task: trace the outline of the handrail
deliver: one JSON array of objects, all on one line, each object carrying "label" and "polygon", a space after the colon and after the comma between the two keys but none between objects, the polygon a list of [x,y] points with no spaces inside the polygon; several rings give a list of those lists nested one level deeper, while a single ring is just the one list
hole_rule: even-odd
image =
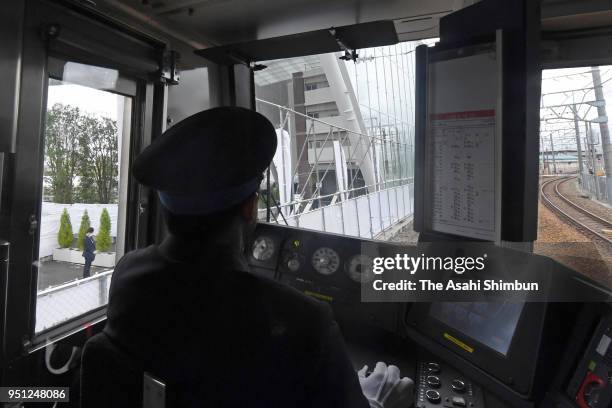
[{"label": "handrail", "polygon": [[[312,201],[335,196],[341,194],[346,194],[358,190],[373,186],[364,186],[348,190],[333,193],[322,196],[312,197],[307,199],[299,200],[295,200],[291,202],[277,205],[280,207],[286,207],[307,203]],[[372,194],[378,191],[385,191],[389,189],[403,186],[411,184],[409,182],[408,183],[400,184],[396,186],[386,187],[380,190],[376,190],[367,194]],[[405,181],[403,180],[413,181],[413,178],[406,178],[404,179],[397,179],[386,182],[379,184],[384,184],[389,183],[395,181]],[[311,212],[309,211],[297,214],[291,214],[287,216],[293,217]],[[365,195],[351,198],[345,201],[353,200],[367,195],[366,193]],[[333,205],[331,204],[326,206],[318,208],[310,211],[315,211],[321,208],[327,207]],[[258,212],[262,212],[266,211],[266,209],[258,209]],[[332,204],[337,205],[338,203]]]},{"label": "handrail", "polygon": [[114,269],[108,271],[102,272],[90,277],[82,279],[78,279],[67,283],[49,288],[39,292],[37,292],[37,296],[47,295],[48,294],[61,290],[74,286],[79,286],[82,284],[111,275],[114,271]]},{"label": "handrail", "polygon": [[415,178],[409,176],[408,178],[394,179],[386,181],[376,184],[358,187],[351,189],[339,191],[325,195],[307,198],[308,199],[296,200],[292,201],[288,203],[283,204],[279,204],[281,207],[298,204],[305,203],[315,200],[319,200],[323,198],[333,197],[337,195],[346,194],[356,191],[365,189],[369,189],[371,187],[375,187],[383,185],[383,190],[390,188],[396,187],[398,186],[386,187],[386,184],[400,182],[404,181],[408,181],[408,183],[399,184],[399,186],[407,184]]}]

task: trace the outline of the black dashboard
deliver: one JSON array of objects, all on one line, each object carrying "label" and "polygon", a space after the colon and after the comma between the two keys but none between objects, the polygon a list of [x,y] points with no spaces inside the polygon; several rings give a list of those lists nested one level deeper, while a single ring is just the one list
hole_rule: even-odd
[{"label": "black dashboard", "polygon": [[285,282],[319,299],[331,302],[359,302],[361,283],[372,280],[372,256],[364,254],[364,246],[375,248],[383,244],[344,236],[266,224],[260,224],[248,258],[249,263],[256,273]]},{"label": "black dashboard", "polygon": [[[513,407],[598,408],[612,406],[612,308],[609,302],[543,303],[526,302],[524,306],[504,308],[517,313],[500,315],[497,307],[487,309],[496,310],[488,319],[517,320],[500,326],[510,331],[500,344],[494,344],[496,325],[487,325],[491,339],[480,337],[469,330],[441,318],[439,305],[428,303],[370,303],[361,301],[361,285],[372,280],[373,256],[378,253],[391,253],[398,245],[271,224],[258,224],[253,243],[246,252],[253,274],[283,282],[306,294],[331,304],[357,369],[364,363],[372,365],[379,360],[398,365],[404,374],[414,378],[417,383],[415,406],[422,408],[437,407]],[[481,303],[454,308],[461,311],[483,309]]]}]

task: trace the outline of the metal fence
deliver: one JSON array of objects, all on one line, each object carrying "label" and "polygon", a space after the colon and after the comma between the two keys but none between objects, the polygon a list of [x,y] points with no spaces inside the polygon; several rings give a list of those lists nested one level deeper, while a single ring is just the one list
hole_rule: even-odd
[{"label": "metal fence", "polygon": [[605,176],[597,176],[590,174],[581,174],[581,187],[583,191],[589,194],[593,197],[601,201],[607,202],[612,204],[612,197],[609,191],[607,177]]},{"label": "metal fence", "polygon": [[36,317],[35,332],[37,333],[57,325],[70,319],[76,317],[108,303],[108,296],[113,269],[85,279],[81,279],[38,292],[37,297]]},{"label": "metal fence", "polygon": [[[411,141],[400,132],[392,132],[381,128],[377,130],[368,129],[367,133],[338,125],[343,121],[337,117],[319,119],[308,116],[289,108],[258,99],[258,103],[279,115],[277,134],[279,140],[277,154],[271,166],[277,197],[267,202],[269,209],[260,209],[260,219],[265,220],[271,215],[270,221],[292,226],[367,238],[377,238],[396,223],[413,214],[413,154]],[[298,118],[305,122],[305,132],[297,132],[294,124]],[[327,181],[333,192],[324,192]]]},{"label": "metal fence", "polygon": [[[349,199],[337,201],[332,197],[332,204],[305,212],[291,214],[290,206],[302,204],[298,203],[289,204],[272,211],[273,222],[291,226],[366,238],[377,238],[386,239],[386,232],[400,221],[409,217],[413,214],[413,205],[414,183],[411,179],[400,185],[381,189]],[[264,208],[260,213],[260,219],[265,219],[266,211]],[[349,192],[339,192],[330,196],[335,197]],[[279,209],[284,214],[280,214]]]}]

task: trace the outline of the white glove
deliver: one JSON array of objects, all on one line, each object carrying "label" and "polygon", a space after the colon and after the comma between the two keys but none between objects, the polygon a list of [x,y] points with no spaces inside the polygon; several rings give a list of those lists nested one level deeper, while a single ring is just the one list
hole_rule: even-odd
[{"label": "white glove", "polygon": [[400,372],[399,368],[393,365],[388,366],[383,362],[378,362],[374,370],[370,375],[366,377],[367,365],[358,371],[358,378],[364,395],[369,401],[371,408],[406,408],[412,406],[413,398],[414,383],[410,378],[406,377],[400,378]]}]

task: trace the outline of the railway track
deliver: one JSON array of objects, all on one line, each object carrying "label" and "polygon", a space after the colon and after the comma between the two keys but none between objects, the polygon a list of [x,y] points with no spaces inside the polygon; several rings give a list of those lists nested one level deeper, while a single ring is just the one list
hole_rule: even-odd
[{"label": "railway track", "polygon": [[587,210],[569,199],[560,192],[559,186],[576,177],[561,177],[545,181],[540,185],[540,194],[545,205],[555,213],[568,221],[577,227],[580,231],[585,232],[589,235],[594,236],[598,239],[612,245],[612,238],[604,233],[603,230],[612,230],[612,222],[609,221]]}]

